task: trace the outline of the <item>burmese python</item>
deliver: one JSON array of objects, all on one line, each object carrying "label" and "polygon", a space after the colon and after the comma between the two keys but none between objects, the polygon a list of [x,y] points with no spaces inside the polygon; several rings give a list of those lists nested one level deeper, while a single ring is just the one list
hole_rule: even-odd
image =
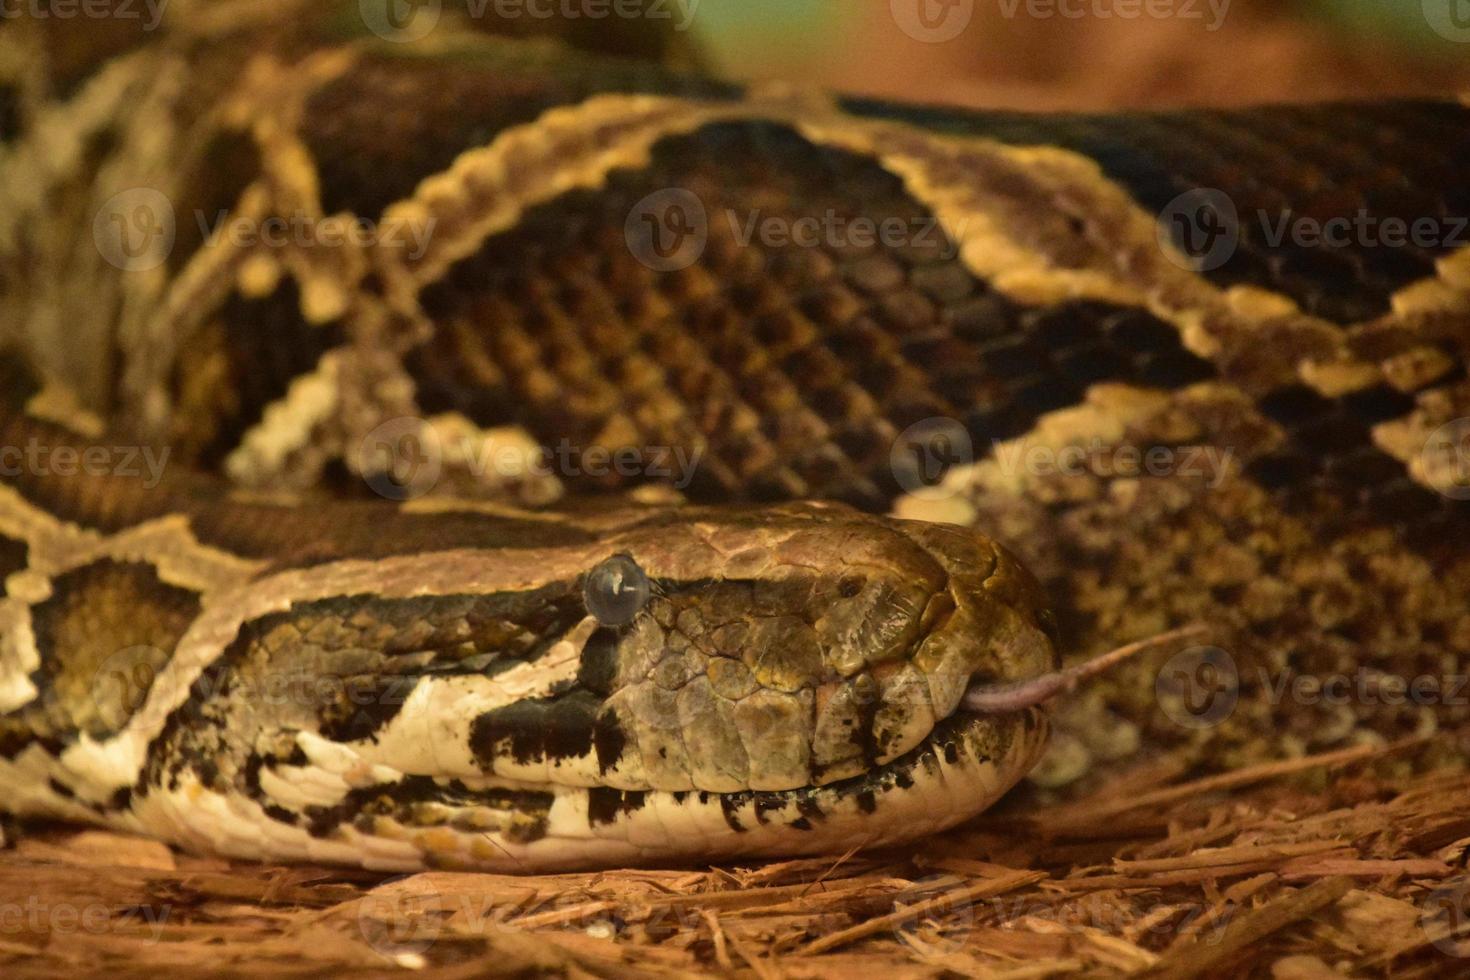
[{"label": "burmese python", "polygon": [[[1091,686],[1063,710],[1064,737],[1037,780],[1058,786],[1150,746],[1194,742],[1201,766],[1462,725],[1466,713],[1449,690],[1470,649],[1462,436],[1470,332],[1470,111],[1455,101],[1057,117],[902,107],[775,86],[741,87],[445,22],[422,39],[382,39],[338,16],[269,28],[245,4],[185,5],[148,34],[11,23],[0,65],[0,283],[5,484],[0,487],[0,806],[16,814],[112,824],[225,855],[365,864],[533,869],[819,852],[914,838],[975,814],[1033,767],[1046,731],[1041,709],[967,711],[965,690],[1045,675],[1059,649],[1080,656],[1197,620],[1215,628],[1228,702],[1220,713],[1155,662]],[[1363,672],[1440,678],[1446,694],[1429,705],[1282,697],[1295,678]],[[1302,238],[1306,220],[1348,236]],[[1384,242],[1393,221],[1414,240]]]}]

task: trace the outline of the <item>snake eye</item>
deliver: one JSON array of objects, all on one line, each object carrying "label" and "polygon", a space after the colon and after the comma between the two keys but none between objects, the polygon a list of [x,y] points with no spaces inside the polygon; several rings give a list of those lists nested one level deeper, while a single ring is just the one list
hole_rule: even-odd
[{"label": "snake eye", "polygon": [[602,561],[588,573],[584,586],[584,599],[588,611],[604,626],[621,626],[631,621],[649,601],[651,588],[648,576],[629,555],[619,554]]}]

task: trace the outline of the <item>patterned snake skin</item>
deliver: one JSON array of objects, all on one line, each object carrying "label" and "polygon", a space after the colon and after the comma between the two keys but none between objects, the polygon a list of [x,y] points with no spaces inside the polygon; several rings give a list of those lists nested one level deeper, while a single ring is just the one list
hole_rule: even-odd
[{"label": "patterned snake skin", "polygon": [[[1025,775],[1049,790],[1103,778],[1118,760],[1189,743],[1202,770],[1361,742],[1432,735],[1413,762],[1457,765],[1465,747],[1470,596],[1470,109],[1456,101],[1049,117],[894,106],[776,86],[741,88],[568,48],[445,28],[416,43],[391,42],[327,17],[277,29],[229,5],[144,37],[9,26],[0,68],[0,330],[5,482],[0,488],[0,804],[15,813],[113,824],[224,854],[410,867],[428,864],[529,869],[829,850],[909,838],[967,819]],[[1050,754],[1032,770],[1046,727],[1037,708],[986,717],[956,708],[967,683],[1021,681],[1051,668],[1189,623],[1207,623],[1212,646],[1138,659],[1057,706]],[[590,613],[593,571],[617,554],[632,555],[652,588],[631,624]],[[284,676],[348,678],[371,698],[262,694]]]}]

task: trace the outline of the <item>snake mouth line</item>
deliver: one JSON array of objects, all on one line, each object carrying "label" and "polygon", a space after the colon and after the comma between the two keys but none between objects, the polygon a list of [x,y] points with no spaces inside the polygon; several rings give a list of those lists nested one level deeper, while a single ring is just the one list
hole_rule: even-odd
[{"label": "snake mouth line", "polygon": [[[1021,779],[1039,755],[1048,734],[1045,714],[1037,708],[996,717],[960,710],[940,721],[922,742],[904,755],[858,775],[826,785],[774,791],[624,791],[603,787],[552,787],[492,780],[415,780],[376,789],[370,804],[341,822],[335,835],[345,845],[378,852],[375,863],[383,867],[422,865],[511,871],[531,866],[569,871],[607,865],[610,859],[632,866],[669,865],[720,858],[798,856],[896,844],[950,828],[983,811]],[[489,838],[485,812],[513,817]]]}]

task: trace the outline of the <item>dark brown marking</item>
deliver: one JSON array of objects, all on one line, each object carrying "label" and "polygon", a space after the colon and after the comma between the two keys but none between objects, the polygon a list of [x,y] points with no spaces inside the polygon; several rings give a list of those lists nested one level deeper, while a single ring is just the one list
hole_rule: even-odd
[{"label": "dark brown marking", "polygon": [[399,782],[351,790],[341,802],[330,807],[308,807],[301,815],[312,836],[328,837],[340,826],[366,821],[370,824],[374,817],[389,816],[408,822],[407,815],[416,803],[441,803],[454,807],[483,807],[545,818],[554,800],[550,792],[495,789],[474,791],[455,779],[443,784],[428,776],[407,776]]},{"label": "dark brown marking", "polygon": [[421,679],[417,676],[393,675],[377,675],[350,679],[343,685],[343,697],[334,705],[327,705],[322,712],[320,731],[323,736],[338,742],[376,740],[377,733],[396,716]]},{"label": "dark brown marking", "polygon": [[198,594],[162,582],[151,565],[103,560],[60,575],[53,582],[53,596],[33,607],[32,622],[42,662],[31,678],[40,693],[36,702],[0,719],[0,728],[70,740],[80,731],[100,739],[117,732],[140,704],[180,638],[199,613]]},{"label": "dark brown marking", "polygon": [[593,734],[593,744],[597,758],[600,772],[604,774],[617,765],[621,759],[627,743],[627,737],[620,724],[615,711],[608,709],[600,711],[594,723]]},{"label": "dark brown marking", "polygon": [[[531,47],[485,45],[449,58],[407,57],[393,50],[366,53],[350,71],[319,89],[307,103],[303,136],[320,169],[325,212],[347,210],[373,219],[391,202],[409,196],[422,179],[446,169],[461,152],[488,144],[508,127],[531,122],[552,107],[576,103],[601,92],[651,92],[713,98],[732,98],[739,90],[717,82],[679,77],[652,66],[617,60],[568,57],[565,52],[551,57]],[[598,33],[607,34],[607,24],[598,23]]]},{"label": "dark brown marking", "polygon": [[627,816],[642,808],[646,804],[647,793],[643,791],[623,791],[601,787],[595,787],[588,790],[588,807],[589,827],[612,823],[622,816]]},{"label": "dark brown marking", "polygon": [[495,759],[507,755],[523,764],[541,760],[551,761],[584,756],[593,750],[596,721],[601,702],[597,696],[585,691],[574,691],[563,696],[547,699],[527,699],[483,713],[472,724],[470,747],[476,759],[487,772],[493,771]]},{"label": "dark brown marking", "polygon": [[7,594],[5,580],[10,574],[23,569],[27,566],[29,549],[26,542],[13,539],[0,535],[0,598],[4,598]]},{"label": "dark brown marking", "polygon": [[171,441],[179,452],[214,467],[238,445],[244,433],[260,421],[267,407],[283,397],[294,379],[313,370],[324,353],[344,340],[341,324],[312,325],[306,321],[301,311],[299,286],[288,276],[267,296],[249,299],[232,292],[218,313],[181,351],[172,382],[176,400]]},{"label": "dark brown marking", "polygon": [[[1239,215],[1239,244],[1224,264],[1203,274],[1222,288],[1242,284],[1280,291],[1298,302],[1309,314],[1343,324],[1370,320],[1389,312],[1391,295],[1414,281],[1435,276],[1434,261],[1454,249],[1455,221],[1470,215],[1470,199],[1461,176],[1470,169],[1470,110],[1450,100],[1265,107],[1240,110],[1140,112],[1107,116],[974,111],[907,107],[854,97],[843,101],[848,111],[1023,145],[1053,145],[1087,154],[1152,214],[1162,215],[1179,195],[1196,188],[1227,189]],[[1349,234],[1347,241],[1272,239],[1282,219],[1356,220],[1361,211],[1381,230],[1388,220],[1434,219],[1443,241],[1395,248],[1378,235]]]},{"label": "dark brown marking", "polygon": [[[406,361],[427,411],[459,410],[484,425],[519,423],[550,445],[597,446],[608,428],[631,433],[615,447],[680,446],[687,460],[700,449],[687,491],[699,500],[833,497],[878,510],[899,490],[890,455],[896,434],[924,418],[949,418],[966,426],[978,451],[1028,430],[1040,414],[1076,402],[1087,384],[1101,379],[1172,388],[1214,376],[1214,367],[1183,349],[1173,328],[1141,311],[1085,301],[1036,311],[1007,300],[969,273],[930,212],[872,158],[812,144],[780,124],[720,123],[657,143],[648,169],[613,173],[604,189],[571,192],[529,211],[515,229],[495,237],[423,292],[423,304],[442,329]],[[649,194],[671,186],[689,189],[710,215],[708,243],[692,268],[654,274],[632,255],[624,235],[628,217]],[[827,222],[829,212],[843,219],[897,220],[912,233],[897,249],[838,240],[809,247],[745,236],[726,219]],[[660,370],[658,385],[647,384],[649,362]]]}]

